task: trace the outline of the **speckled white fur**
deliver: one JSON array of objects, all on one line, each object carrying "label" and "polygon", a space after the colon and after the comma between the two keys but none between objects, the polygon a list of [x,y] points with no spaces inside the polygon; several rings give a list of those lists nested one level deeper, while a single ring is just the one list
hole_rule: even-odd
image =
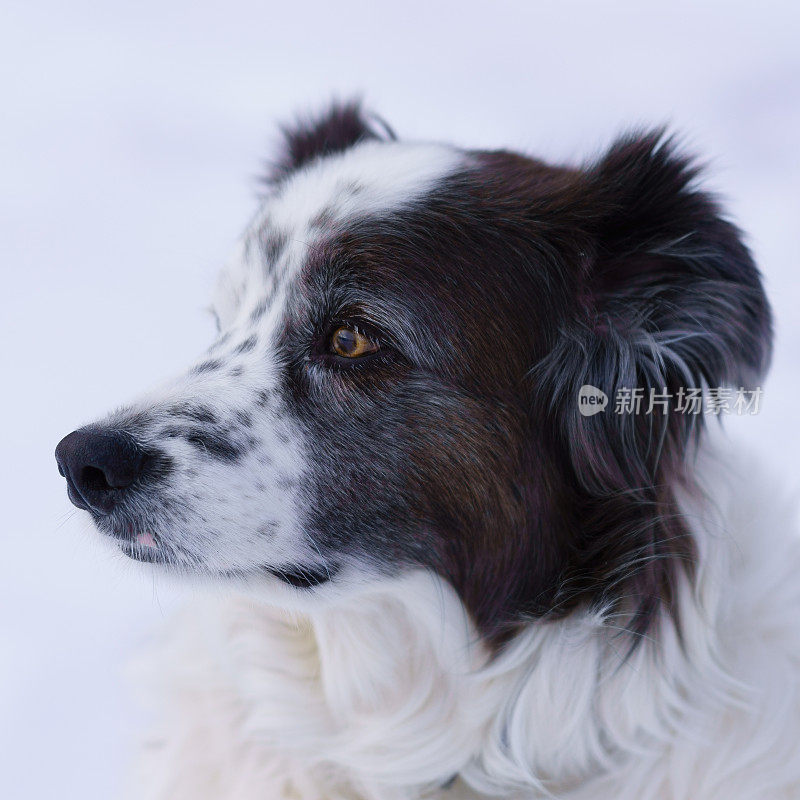
[{"label": "speckled white fur", "polygon": [[[264,567],[280,569],[296,565],[325,568],[314,543],[302,534],[298,486],[307,464],[303,435],[287,413],[279,390],[274,343],[286,314],[287,296],[316,242],[334,224],[401,209],[458,167],[464,156],[456,150],[439,145],[366,142],[343,153],[309,164],[271,191],[222,274],[213,305],[220,327],[220,339],[188,371],[115,414],[106,424],[123,428],[133,419],[142,444],[153,447],[171,459],[172,471],[140,504],[139,513],[151,534],[160,537],[173,562],[195,572],[247,574],[253,570],[274,595],[292,603],[296,593],[264,573]],[[175,426],[175,406],[199,406],[225,422],[227,440],[242,451],[229,460],[213,457],[183,436],[169,434]],[[322,592],[340,592],[350,573],[361,572],[345,564],[335,587]],[[314,223],[323,214],[327,228]],[[268,253],[270,242],[281,244]],[[236,422],[243,413],[247,422]]]}]

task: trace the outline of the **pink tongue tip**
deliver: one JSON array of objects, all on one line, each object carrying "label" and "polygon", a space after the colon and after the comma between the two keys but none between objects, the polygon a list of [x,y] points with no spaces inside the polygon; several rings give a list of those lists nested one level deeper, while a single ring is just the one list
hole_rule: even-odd
[{"label": "pink tongue tip", "polygon": [[139,545],[152,548],[157,546],[154,538],[151,534],[147,533],[141,533],[136,535],[135,539],[135,543]]}]

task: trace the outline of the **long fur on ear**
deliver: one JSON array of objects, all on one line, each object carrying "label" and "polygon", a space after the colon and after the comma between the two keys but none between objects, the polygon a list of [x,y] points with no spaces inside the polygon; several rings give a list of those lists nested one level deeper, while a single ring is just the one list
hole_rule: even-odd
[{"label": "long fur on ear", "polygon": [[266,177],[266,182],[270,184],[281,180],[294,171],[317,158],[346,150],[362,141],[395,137],[388,126],[376,117],[366,116],[357,100],[344,102],[335,101],[323,112],[317,115],[299,119],[292,124],[282,126],[283,145],[279,156],[273,164]]},{"label": "long fur on ear", "polygon": [[619,140],[589,174],[594,194],[601,199],[596,258],[589,275],[589,295],[595,299],[596,323],[604,319],[614,328],[634,334],[644,332],[653,337],[653,344],[675,364],[681,363],[688,372],[684,378],[703,379],[710,385],[750,383],[759,379],[769,363],[771,339],[770,314],[758,272],[737,228],[723,218],[715,201],[696,187],[699,168],[689,159],[677,153],[674,142],[658,131]]},{"label": "long fur on ear", "polygon": [[[571,571],[562,581],[565,605],[575,595],[591,596],[597,604],[620,611],[632,631],[643,634],[664,606],[671,607],[680,572],[691,570],[695,550],[674,498],[674,488],[687,481],[685,465],[692,440],[701,434],[704,416],[680,412],[676,403],[680,389],[751,386],[768,366],[771,346],[770,312],[758,272],[738,230],[722,217],[715,200],[697,188],[698,168],[677,152],[673,142],[660,131],[623,138],[581,175],[580,209],[575,210],[587,235],[577,292],[579,315],[562,332],[557,346],[533,372],[549,399],[546,412],[570,456],[583,542],[575,549]],[[610,403],[603,413],[583,417],[578,411],[578,392],[585,383],[605,391]],[[643,395],[639,413],[616,413],[615,400],[620,390],[639,388]],[[659,404],[647,414],[651,392],[671,395],[666,410]]]}]

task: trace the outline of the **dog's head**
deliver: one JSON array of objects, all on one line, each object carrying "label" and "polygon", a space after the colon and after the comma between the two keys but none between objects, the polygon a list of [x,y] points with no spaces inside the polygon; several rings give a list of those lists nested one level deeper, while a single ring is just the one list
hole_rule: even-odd
[{"label": "dog's head", "polygon": [[696,169],[659,133],[629,136],[584,169],[556,167],[511,152],[472,152],[439,145],[400,143],[353,104],[286,131],[284,154],[269,176],[264,204],[222,276],[214,304],[220,335],[205,355],[169,386],[62,440],[56,454],[72,500],[131,557],[190,570],[286,586],[285,593],[315,595],[417,567],[432,569],[454,586],[485,636],[499,639],[525,616],[564,614],[581,604],[619,607],[641,631],[671,599],[677,571],[691,568],[693,542],[676,511],[673,489],[687,478],[683,463],[701,417],[661,408],[653,414],[579,413],[578,390],[587,383],[612,396],[623,386],[676,395],[680,387],[751,384],[764,369],[769,356],[770,318],[759,275],[737,231],[695,185]]}]

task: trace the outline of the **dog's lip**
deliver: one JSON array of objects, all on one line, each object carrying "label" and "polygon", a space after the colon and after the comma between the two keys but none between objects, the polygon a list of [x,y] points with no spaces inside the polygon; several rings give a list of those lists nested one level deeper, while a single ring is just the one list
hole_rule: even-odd
[{"label": "dog's lip", "polygon": [[[120,542],[120,547],[125,555],[138,561],[143,561],[149,564],[163,564],[168,561],[167,557],[163,550],[157,545],[155,539],[149,534],[143,534],[139,533],[133,541],[126,541]],[[142,543],[142,539],[153,543]]]},{"label": "dog's lip", "polygon": [[334,564],[329,565],[322,565],[306,566],[294,565],[281,568],[271,567],[265,567],[266,571],[286,583],[299,589],[311,589],[331,581],[338,571],[340,566]]},{"label": "dog's lip", "polygon": [[164,564],[167,560],[166,556],[159,550],[155,550],[151,548],[145,549],[136,545],[125,542],[122,545],[122,551],[125,555],[138,561],[143,561],[148,564]]},{"label": "dog's lip", "polygon": [[126,555],[136,560],[151,563],[165,563],[169,560],[157,535],[151,532],[138,530],[130,524],[112,526],[107,532],[117,540],[119,546]]},{"label": "dog's lip", "polygon": [[[340,569],[338,562],[329,564],[295,564],[276,566],[265,565],[246,572],[238,570],[224,571],[219,575],[234,578],[268,574],[297,589],[312,589],[329,582],[336,576]],[[119,547],[126,556],[138,561],[154,564],[165,564],[176,563],[165,550],[158,535],[149,531],[138,530],[128,522],[111,526],[105,525],[106,532],[118,540]],[[167,549],[174,550],[174,544]]]},{"label": "dog's lip", "polygon": [[[249,574],[266,573],[297,589],[312,589],[329,582],[336,576],[340,569],[340,565],[335,563],[327,565],[289,565],[278,567],[264,565]],[[138,532],[130,539],[130,534],[118,544],[125,555],[140,562],[155,564],[168,564],[172,561],[162,547],[155,535],[147,532]],[[246,573],[235,570],[221,574],[233,578],[245,577]]]},{"label": "dog's lip", "polygon": [[140,532],[135,535],[134,540],[134,544],[148,548],[156,548],[158,545],[156,540],[153,534],[146,532]]},{"label": "dog's lip", "polygon": [[106,533],[118,540],[123,544],[134,545],[145,550],[152,549],[152,550],[161,548],[161,543],[157,535],[147,530],[141,530],[136,526],[130,523],[111,523],[106,520],[101,529]]}]

